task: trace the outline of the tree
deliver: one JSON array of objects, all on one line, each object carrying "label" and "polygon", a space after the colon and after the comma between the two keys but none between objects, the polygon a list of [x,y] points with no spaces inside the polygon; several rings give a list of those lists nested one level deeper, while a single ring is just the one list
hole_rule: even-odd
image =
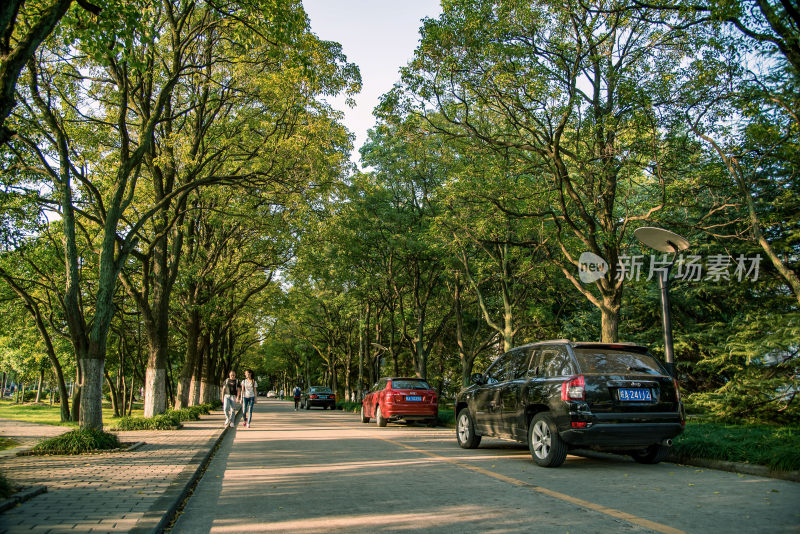
[{"label": "tree", "polygon": [[[493,2],[478,0],[448,2],[440,19],[425,21],[421,46],[403,76],[403,83],[385,102],[426,119],[428,131],[453,139],[464,139],[480,147],[508,150],[520,186],[528,188],[528,209],[516,212],[506,199],[520,194],[512,191],[495,203],[508,214],[540,220],[543,230],[535,244],[543,248],[573,286],[601,311],[603,341],[617,340],[623,281],[617,275],[619,258],[634,224],[663,208],[666,176],[660,166],[669,150],[659,130],[658,108],[669,96],[668,80],[683,54],[678,33],[657,30],[650,24],[619,13],[599,13],[578,2],[557,6],[540,2]],[[580,252],[589,251],[607,262],[611,274],[588,286],[581,283],[576,274]]]},{"label": "tree", "polygon": [[[72,4],[74,0],[55,0],[44,4],[35,0],[6,0],[0,8],[0,146],[7,142],[15,132],[6,126],[5,122],[15,106],[15,90],[20,75],[26,65],[33,57],[37,49],[50,34],[65,15]],[[85,0],[76,0],[79,6],[95,16],[102,12],[99,7]]]},{"label": "tree", "polygon": [[[270,6],[242,1],[229,12],[216,12],[214,5],[159,3],[147,4],[141,24],[131,32],[125,49],[94,41],[80,42],[77,49],[62,41],[52,43],[58,54],[41,56],[38,65],[30,62],[25,111],[19,115],[20,133],[14,144],[9,172],[23,169],[27,181],[53,187],[54,196],[38,195],[42,203],[58,209],[63,221],[67,276],[63,301],[72,342],[79,360],[83,385],[81,420],[83,426],[101,427],[100,397],[107,336],[113,315],[117,276],[139,244],[144,228],[173,204],[181,205],[181,197],[201,185],[252,178],[299,177],[317,179],[302,174],[298,156],[307,168],[319,163],[319,156],[340,150],[317,126],[332,123],[322,106],[304,107],[316,94],[358,84],[357,73],[350,65],[339,66],[344,60],[336,44],[320,44],[307,30],[308,23],[298,4],[278,2]],[[229,156],[222,165],[216,160],[181,161],[181,165],[203,169],[202,177],[164,189],[155,201],[136,185],[149,178],[155,192],[160,190],[153,156],[168,162],[169,150],[161,153],[171,122],[185,112],[175,98],[192,95],[183,86],[209,82],[193,54],[195,40],[213,28],[234,32],[227,41],[240,55],[248,38],[256,51],[284,58],[281,84],[307,90],[288,102],[274,123],[263,113],[249,113],[244,105],[239,116],[232,105],[221,108],[229,120],[236,115],[246,120],[227,137]],[[97,252],[98,277],[93,310],[84,309],[79,296],[82,290],[77,242],[79,232],[85,232]],[[266,79],[251,77],[252,60],[234,72],[222,66],[218,75],[224,91]],[[320,118],[299,138],[292,135],[301,117]],[[256,158],[269,146],[274,160]],[[194,136],[190,141],[208,143],[220,140]],[[251,101],[250,105],[262,110],[267,101]],[[267,85],[262,94],[278,98]],[[163,313],[150,324],[163,325]],[[275,161],[287,161],[286,166],[275,168]],[[300,37],[287,30],[299,27]],[[326,72],[322,77],[312,73],[315,69]],[[307,54],[320,62],[306,62]],[[160,369],[156,355],[152,369]],[[163,235],[153,241],[163,246]],[[160,307],[169,299],[158,297]],[[92,238],[91,226],[100,231]],[[288,117],[297,124],[280,122]],[[232,23],[221,24],[220,16]],[[167,231],[171,224],[156,228]],[[200,131],[210,126],[201,122]],[[277,78],[276,72],[265,78]]]}]

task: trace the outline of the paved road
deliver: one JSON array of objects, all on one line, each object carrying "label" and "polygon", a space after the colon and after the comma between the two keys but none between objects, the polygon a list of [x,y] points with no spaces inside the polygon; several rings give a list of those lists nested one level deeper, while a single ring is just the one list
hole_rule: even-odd
[{"label": "paved road", "polygon": [[470,451],[457,448],[453,431],[392,424],[385,428],[361,424],[357,415],[317,410],[295,412],[287,402],[265,400],[256,405],[255,426],[229,433],[171,533],[298,532],[621,532],[800,532],[800,484],[666,463],[647,467],[622,458],[590,458],[570,456],[561,468],[545,469],[532,464],[526,447],[498,440],[485,440],[479,449]]}]

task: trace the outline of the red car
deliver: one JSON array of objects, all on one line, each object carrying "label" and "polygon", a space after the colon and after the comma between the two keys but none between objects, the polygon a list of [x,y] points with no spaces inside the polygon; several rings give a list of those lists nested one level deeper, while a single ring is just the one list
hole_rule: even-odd
[{"label": "red car", "polygon": [[413,421],[424,421],[430,426],[436,426],[438,418],[438,399],[436,391],[431,388],[425,380],[418,378],[389,377],[380,379],[362,401],[361,417],[362,423],[367,423],[374,417],[378,426],[383,427],[390,421],[404,420],[408,422]]}]

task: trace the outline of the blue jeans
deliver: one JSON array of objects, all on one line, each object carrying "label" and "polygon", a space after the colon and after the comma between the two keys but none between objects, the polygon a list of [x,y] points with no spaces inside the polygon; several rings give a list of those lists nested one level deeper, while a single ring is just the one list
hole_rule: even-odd
[{"label": "blue jeans", "polygon": [[243,397],[243,411],[245,422],[251,423],[253,406],[254,406],[255,397]]},{"label": "blue jeans", "polygon": [[230,396],[229,394],[225,394],[223,398],[223,406],[226,418],[229,422],[233,422],[235,418],[236,412],[236,408],[235,397]]}]

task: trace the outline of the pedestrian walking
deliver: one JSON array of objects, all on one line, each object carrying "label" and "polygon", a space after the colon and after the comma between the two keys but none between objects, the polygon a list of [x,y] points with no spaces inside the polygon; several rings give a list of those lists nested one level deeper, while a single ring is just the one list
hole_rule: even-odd
[{"label": "pedestrian walking", "polygon": [[256,401],[257,391],[257,383],[254,379],[253,375],[253,371],[249,369],[245,371],[246,378],[241,383],[240,392],[242,404],[243,416],[243,423],[244,427],[248,427],[252,426],[252,413],[254,405]]},{"label": "pedestrian walking", "polygon": [[239,396],[240,387],[236,377],[235,371],[231,370],[229,374],[229,378],[224,381],[222,385],[221,392],[223,407],[226,416],[225,425],[226,426],[234,427],[235,416],[236,412],[236,401]]},{"label": "pedestrian walking", "polygon": [[301,394],[301,390],[299,386],[296,386],[293,391],[294,403],[294,408],[296,412],[298,410]]}]

